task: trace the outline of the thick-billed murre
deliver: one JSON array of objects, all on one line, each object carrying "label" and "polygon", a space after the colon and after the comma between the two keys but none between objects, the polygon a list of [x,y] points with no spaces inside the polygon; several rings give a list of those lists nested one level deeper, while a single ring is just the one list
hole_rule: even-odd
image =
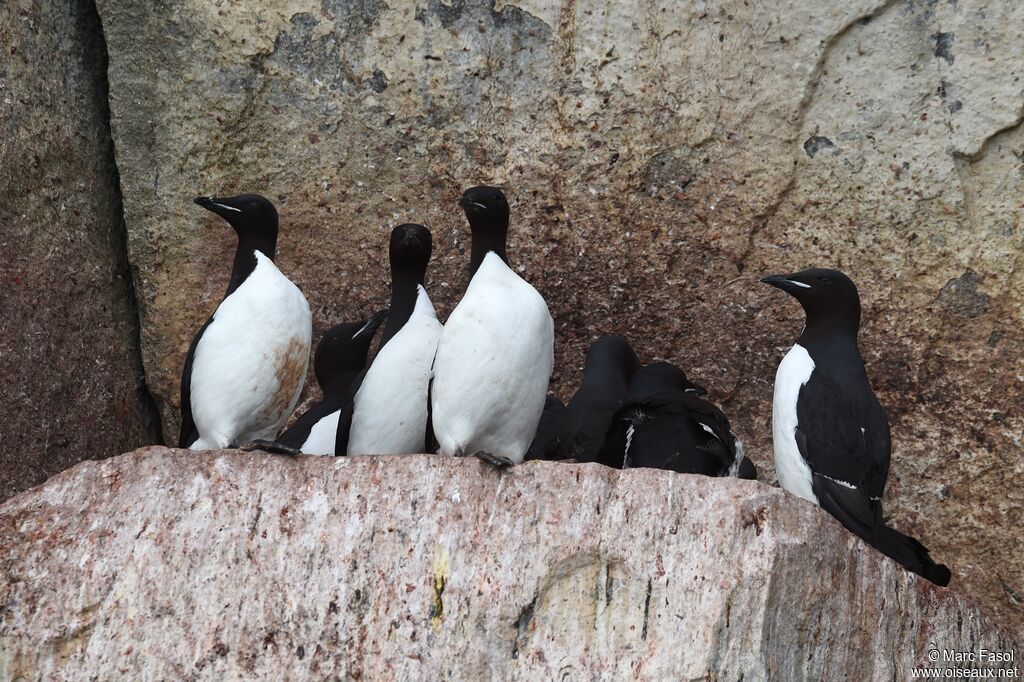
[{"label": "thick-billed murre", "polygon": [[656,362],[638,369],[633,375],[621,407],[617,411],[600,459],[602,463],[624,469],[646,467],[717,477],[729,476],[750,479],[756,479],[756,469],[744,453],[743,447],[723,412],[701,397],[706,392],[704,388],[690,381],[682,370],[667,362]]},{"label": "thick-billed murre", "polygon": [[459,200],[472,230],[471,279],[464,295],[444,325],[435,356],[431,394],[433,429],[443,455],[476,456],[497,465],[520,464],[534,436],[543,409],[553,362],[553,322],[543,297],[507,265],[506,244],[510,212],[505,196],[498,188],[482,186],[468,189]]},{"label": "thick-billed murre", "polygon": [[278,229],[278,214],[272,203],[260,195],[248,194],[225,198],[198,197],[194,203],[224,218],[237,233],[238,239],[228,291],[215,312],[194,337],[188,353],[181,381],[181,429],[178,442],[180,448],[211,449],[237,446],[253,440],[273,438],[294,409],[302,389],[309,360],[312,330],[310,309],[303,294],[274,264]]},{"label": "thick-billed murre", "polygon": [[951,577],[947,567],[934,562],[923,544],[884,525],[881,501],[890,465],[891,446],[889,425],[884,410],[872,391],[857,344],[861,313],[859,294],[853,282],[839,270],[811,269],[787,275],[771,275],[760,281],[787,292],[799,301],[807,315],[804,331],[778,367],[774,389],[773,412],[774,461],[781,487],[822,507],[863,540],[912,571],[937,584],[947,585]]},{"label": "thick-billed murre", "polygon": [[[341,454],[407,454],[427,452],[428,444],[428,391],[431,367],[442,328],[424,285],[425,275],[432,251],[431,232],[422,224],[402,224],[392,230],[389,247],[392,287],[390,310],[377,354],[356,392],[350,423],[339,423],[337,452]],[[346,445],[345,450],[339,449],[342,439]]]},{"label": "thick-billed murre", "polygon": [[[610,335],[598,338],[588,349],[580,386],[565,408],[560,410],[553,424],[538,430],[527,459],[563,460],[572,459],[581,462],[598,461],[598,455],[602,450],[613,416],[625,397],[630,379],[641,363],[625,337]],[[617,464],[621,467],[621,456]]]}]

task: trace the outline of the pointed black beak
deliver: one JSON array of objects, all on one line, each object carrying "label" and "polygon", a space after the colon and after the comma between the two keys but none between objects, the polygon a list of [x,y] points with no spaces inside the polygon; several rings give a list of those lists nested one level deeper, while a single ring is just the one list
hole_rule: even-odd
[{"label": "pointed black beak", "polygon": [[211,197],[200,196],[194,199],[194,203],[227,219],[234,215],[241,214],[242,210],[230,205],[227,200]]},{"label": "pointed black beak", "polygon": [[372,337],[387,317],[389,310],[387,309],[383,309],[373,314],[359,330],[351,337],[354,339],[360,336],[368,334]]},{"label": "pointed black beak", "polygon": [[458,201],[459,206],[464,209],[468,208],[472,203],[466,196],[462,196]]},{"label": "pointed black beak", "polygon": [[810,286],[801,282],[791,279],[792,275],[770,275],[760,279],[761,282],[782,290],[792,294],[811,288]]}]

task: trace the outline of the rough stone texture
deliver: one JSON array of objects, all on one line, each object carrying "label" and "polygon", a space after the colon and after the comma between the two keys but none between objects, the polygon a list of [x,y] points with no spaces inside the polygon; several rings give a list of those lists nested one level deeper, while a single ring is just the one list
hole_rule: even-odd
[{"label": "rough stone texture", "polygon": [[109,130],[104,48],[93,3],[76,0],[56,2],[26,0],[0,3],[0,378],[0,501],[89,456],[113,455],[156,441],[156,415],[144,395],[127,267],[119,190]]},{"label": "rough stone texture", "polygon": [[626,333],[644,358],[677,360],[723,404],[767,480],[771,480],[769,419],[773,370],[800,329],[800,308],[784,295],[757,284],[759,275],[815,265],[839,266],[857,279],[866,305],[863,349],[876,387],[893,420],[895,451],[887,507],[897,528],[917,535],[954,569],[955,582],[1024,634],[1024,460],[1022,456],[1024,351],[1021,198],[1024,194],[1024,3],[975,0],[823,0],[617,3],[440,1],[240,0],[98,1],[111,54],[111,104],[132,260],[139,284],[146,371],[161,404],[166,433],[175,433],[177,384],[189,340],[224,290],[232,245],[230,230],[188,202],[198,192],[260,191],[278,203],[284,224],[279,261],[309,295],[318,328],[374,310],[388,293],[383,255],[391,225],[413,219],[434,229],[436,256],[427,282],[443,316],[464,284],[468,233],[455,201],[461,188],[482,181],[503,183],[515,206],[510,260],[546,295],[557,323],[555,390],[566,398],[578,380],[585,346],[599,333]]},{"label": "rough stone texture", "polygon": [[425,456],[374,458],[287,458],[231,451],[198,454],[152,448],[112,459],[84,464],[0,506],[0,676],[4,679],[86,679],[141,674],[146,679],[612,679],[824,680],[909,679],[911,667],[927,664],[928,649],[1013,651],[1012,637],[954,590],[933,587],[869,548],[814,506],[764,484],[637,470],[621,473],[596,465],[533,463],[500,472],[477,461]]}]

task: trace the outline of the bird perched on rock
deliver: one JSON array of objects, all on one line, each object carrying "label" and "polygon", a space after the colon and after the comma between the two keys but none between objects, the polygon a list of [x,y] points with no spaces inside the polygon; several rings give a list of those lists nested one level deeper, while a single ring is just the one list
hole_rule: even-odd
[{"label": "bird perched on rock", "polygon": [[[530,448],[527,459],[563,460],[572,459],[583,462],[596,461],[605,441],[612,418],[626,394],[630,379],[640,365],[639,359],[626,339],[620,336],[601,336],[588,349],[581,385],[568,404],[552,418],[553,422],[543,429],[538,426],[538,434]],[[622,466],[620,456],[616,466]]]},{"label": "bird perched on rock", "polygon": [[442,453],[455,456],[473,455],[497,465],[520,464],[536,431],[544,405],[553,362],[553,322],[543,297],[507,265],[506,247],[510,210],[505,196],[498,188],[482,186],[468,189],[459,200],[472,230],[471,279],[463,297],[445,324],[437,348],[431,392],[433,428]]},{"label": "bird perched on rock", "polygon": [[381,310],[366,320],[342,323],[327,330],[317,347],[314,359],[314,372],[323,394],[323,399],[308,410],[284,433],[273,441],[254,441],[243,449],[260,449],[270,452],[288,454],[334,455],[338,422],[342,413],[350,413],[354,395],[365,374],[368,352],[376,332],[387,315],[387,310]]},{"label": "bird perched on rock", "polygon": [[567,407],[556,395],[550,394],[546,397],[542,414],[539,420],[535,435],[525,456],[525,460],[547,460],[546,451],[548,444],[554,442],[557,437],[559,427],[560,417]]},{"label": "bird perched on rock", "polygon": [[432,250],[431,232],[420,224],[402,224],[392,230],[389,249],[392,283],[390,311],[377,354],[356,393],[350,421],[341,420],[337,433],[337,452],[343,454],[408,454],[428,451],[428,405],[428,392],[431,367],[442,328],[423,283]]},{"label": "bird perched on rock", "polygon": [[767,276],[760,281],[789,293],[801,304],[806,314],[806,325],[797,342],[779,364],[774,388],[773,417],[774,462],[781,487],[824,508],[854,534],[912,571],[939,585],[947,585],[951,576],[947,568],[934,562],[923,544],[884,525],[881,501],[890,465],[891,447],[889,425],[882,406],[872,392],[857,342],[861,313],[859,294],[853,282],[844,273],[827,269],[811,269],[792,274]]},{"label": "bird perched on rock", "polygon": [[291,414],[302,390],[309,359],[312,330],[310,309],[304,295],[274,264],[278,229],[278,214],[272,203],[260,195],[247,194],[226,198],[197,197],[195,203],[225,219],[236,232],[238,239],[229,286],[219,307],[194,337],[188,353],[181,382],[181,427],[178,446],[194,449],[216,449],[273,437]]},{"label": "bird perched on rock", "polygon": [[645,467],[718,477],[725,476],[756,479],[756,469],[745,456],[741,442],[731,430],[729,420],[718,408],[700,397],[706,392],[702,387],[689,381],[682,370],[668,362],[657,362],[640,368],[633,376],[623,402],[613,418],[613,425],[599,459],[602,463],[623,469]]}]

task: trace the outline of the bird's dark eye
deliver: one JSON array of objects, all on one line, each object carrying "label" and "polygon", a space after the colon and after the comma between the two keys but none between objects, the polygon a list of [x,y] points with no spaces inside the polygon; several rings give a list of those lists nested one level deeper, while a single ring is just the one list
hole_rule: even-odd
[{"label": "bird's dark eye", "polygon": [[819,277],[819,281],[826,284],[831,283],[833,282],[832,278],[825,276],[821,277]]}]

